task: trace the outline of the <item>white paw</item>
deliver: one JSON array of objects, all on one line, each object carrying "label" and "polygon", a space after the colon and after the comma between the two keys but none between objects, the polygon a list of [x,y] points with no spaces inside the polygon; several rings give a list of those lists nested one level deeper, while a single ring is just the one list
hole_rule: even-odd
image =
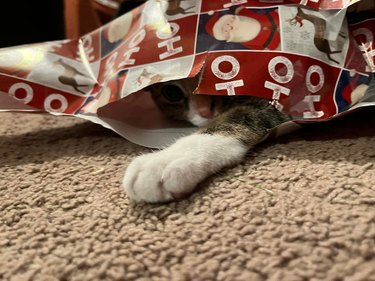
[{"label": "white paw", "polygon": [[133,160],[126,170],[122,184],[123,188],[130,198],[135,201],[158,202],[163,202],[181,198],[186,195],[192,192],[198,183],[207,177],[223,167],[237,162],[241,160],[247,149],[236,139],[228,137],[196,134],[181,139],[168,148],[160,151],[140,156]]},{"label": "white paw", "polygon": [[193,190],[197,182],[191,179],[194,178],[188,166],[183,162],[188,161],[184,156],[172,151],[159,151],[161,152],[151,153],[137,157],[129,166],[125,174],[123,182],[123,187],[130,198],[135,201],[158,202],[170,201],[176,199]]}]

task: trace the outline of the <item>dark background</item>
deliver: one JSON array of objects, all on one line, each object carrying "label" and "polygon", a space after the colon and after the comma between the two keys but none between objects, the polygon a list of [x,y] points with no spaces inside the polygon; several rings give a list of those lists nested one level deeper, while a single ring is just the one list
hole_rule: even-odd
[{"label": "dark background", "polygon": [[0,47],[13,46],[23,44],[57,40],[64,39],[65,35],[64,24],[64,5],[63,0],[11,0],[2,0],[0,8]]},{"label": "dark background", "polygon": [[[0,48],[25,44],[65,39],[64,6],[64,0],[1,0],[0,11]],[[145,2],[145,0],[123,0],[115,16],[118,16],[135,8]]]}]

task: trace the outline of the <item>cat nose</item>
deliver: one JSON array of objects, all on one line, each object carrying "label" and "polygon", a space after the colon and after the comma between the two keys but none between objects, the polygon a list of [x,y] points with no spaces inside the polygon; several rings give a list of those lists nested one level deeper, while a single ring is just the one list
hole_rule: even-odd
[{"label": "cat nose", "polygon": [[199,110],[198,108],[198,113],[201,117],[206,118],[211,118],[213,117],[213,113],[210,108],[200,108]]},{"label": "cat nose", "polygon": [[213,116],[213,112],[211,108],[212,99],[211,98],[209,95],[201,95],[197,94],[192,96],[192,103],[199,115],[204,118],[212,118]]}]

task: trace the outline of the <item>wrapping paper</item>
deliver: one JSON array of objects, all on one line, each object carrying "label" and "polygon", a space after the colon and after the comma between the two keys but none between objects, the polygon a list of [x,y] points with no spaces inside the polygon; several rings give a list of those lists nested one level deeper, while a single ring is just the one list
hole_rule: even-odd
[{"label": "wrapping paper", "polygon": [[46,112],[57,115],[72,115],[98,123],[141,145],[152,147],[161,147],[169,144],[177,138],[195,131],[194,127],[165,118],[153,102],[148,92],[142,91],[146,86],[156,83],[201,75],[201,81],[194,94],[229,95],[247,95],[267,98],[276,108],[289,114],[295,123],[316,122],[333,118],[357,108],[375,104],[375,94],[372,88],[375,57],[374,45],[375,25],[375,6],[372,0],[189,0],[162,1],[149,0],[142,6],[77,39],[47,42],[0,49],[0,111]]}]

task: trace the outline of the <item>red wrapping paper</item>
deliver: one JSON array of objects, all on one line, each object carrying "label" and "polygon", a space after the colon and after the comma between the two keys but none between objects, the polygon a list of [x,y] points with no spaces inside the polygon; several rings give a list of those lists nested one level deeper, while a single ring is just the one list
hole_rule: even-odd
[{"label": "red wrapping paper", "polygon": [[[250,95],[269,99],[275,107],[289,114],[296,123],[326,120],[359,107],[375,104],[375,94],[369,88],[374,70],[375,7],[370,0],[351,1],[347,0],[228,0],[216,1],[205,0],[163,1],[150,0],[145,4],[100,28],[75,40],[57,41],[0,49],[0,109],[7,110],[48,112],[57,115],[73,115],[101,124],[142,145],[159,147],[193,130],[171,120],[167,120],[154,104],[148,93],[141,90],[150,84],[200,75],[203,79],[194,94],[231,95]],[[349,12],[353,7],[357,10]]]}]

